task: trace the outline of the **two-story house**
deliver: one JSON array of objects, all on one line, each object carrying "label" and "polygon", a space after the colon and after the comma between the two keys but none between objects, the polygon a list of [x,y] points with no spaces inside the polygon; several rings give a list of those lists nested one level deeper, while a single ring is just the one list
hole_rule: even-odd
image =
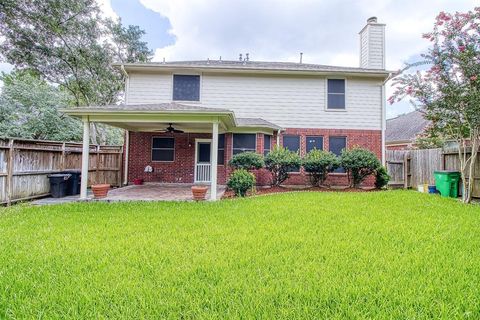
[{"label": "two-story house", "polygon": [[[125,103],[121,105],[100,106],[66,110],[68,114],[82,118],[84,122],[84,142],[88,140],[88,127],[90,122],[102,122],[127,130],[125,142],[125,184],[136,178],[167,183],[211,183],[213,200],[215,196],[216,184],[225,184],[229,171],[227,164],[233,155],[245,151],[253,151],[264,154],[278,144],[304,155],[313,148],[329,150],[338,155],[342,149],[359,146],[370,149],[383,160],[384,148],[385,110],[385,92],[384,83],[390,74],[385,69],[385,26],[372,17],[360,32],[360,66],[356,68],[285,62],[263,62],[244,59],[237,61],[212,60],[121,64],[117,65],[126,75]],[[346,174],[338,169],[327,179],[333,184],[346,184]],[[306,180],[300,169],[292,174],[286,184],[304,184]],[[269,184],[269,175],[260,170],[257,174],[257,184]],[[86,197],[86,178],[82,186],[82,196]],[[88,146],[83,151],[88,154]]]}]

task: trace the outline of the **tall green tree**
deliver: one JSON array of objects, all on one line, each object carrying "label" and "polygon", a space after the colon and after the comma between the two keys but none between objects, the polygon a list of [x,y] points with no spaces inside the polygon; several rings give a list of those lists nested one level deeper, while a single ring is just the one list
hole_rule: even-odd
[{"label": "tall green tree", "polygon": [[[474,175],[477,156],[480,146],[480,7],[464,13],[457,12],[453,14],[442,12],[436,17],[432,32],[424,34],[424,38],[432,44],[423,57],[423,61],[409,66],[394,79],[393,85],[398,87],[389,101],[401,100],[407,97],[412,97],[415,104],[423,110],[426,118],[432,121],[432,131],[443,137],[456,140],[463,186],[463,202],[470,202],[475,179]],[[412,70],[412,66],[429,65],[427,71]]]},{"label": "tall green tree", "polygon": [[71,97],[57,87],[50,85],[36,75],[29,72],[14,72],[8,75],[4,75],[0,78],[4,83],[0,97],[0,136],[5,137],[16,137],[32,139],[69,141],[81,140],[82,136],[81,122],[58,112],[58,108],[62,107],[68,104]]},{"label": "tall green tree", "polygon": [[[123,27],[120,21],[114,21],[102,17],[101,12],[95,0],[2,0],[0,4],[0,36],[4,39],[0,45],[0,55],[4,61],[14,64],[17,70],[28,69],[50,83],[58,85],[72,96],[71,102],[75,106],[83,106],[113,104],[121,100],[124,79],[121,71],[112,67],[112,62],[144,62],[151,59],[152,53],[141,39],[145,32],[136,26]],[[95,143],[105,142],[104,129],[93,127],[92,137]]]}]

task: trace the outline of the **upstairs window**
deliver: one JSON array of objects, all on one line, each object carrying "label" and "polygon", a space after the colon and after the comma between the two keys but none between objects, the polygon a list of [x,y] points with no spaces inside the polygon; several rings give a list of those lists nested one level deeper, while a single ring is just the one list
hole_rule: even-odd
[{"label": "upstairs window", "polygon": [[168,137],[154,137],[152,140],[152,161],[170,161],[168,162],[174,161],[174,138]]},{"label": "upstairs window", "polygon": [[173,101],[200,101],[200,75],[173,75]]},{"label": "upstairs window", "polygon": [[[300,136],[294,135],[285,135],[287,136],[283,136],[283,147],[286,148],[291,151],[299,153],[300,147]],[[289,167],[289,172],[298,172],[300,171],[300,167],[291,167],[290,169]]]},{"label": "upstairs window", "polygon": [[323,137],[321,136],[307,136],[306,139],[306,151],[307,153],[312,150],[315,149],[319,150],[323,150]]},{"label": "upstairs window", "polygon": [[256,134],[233,134],[233,155],[244,152],[256,152]]},{"label": "upstairs window", "polygon": [[[329,138],[329,150],[336,155],[340,157],[342,150],[346,148],[346,137],[337,136],[337,137],[332,136],[330,137]],[[345,173],[345,169],[340,167],[333,171],[336,173]]]},{"label": "upstairs window", "polygon": [[338,110],[345,109],[345,79],[327,79],[327,109]]},{"label": "upstairs window", "polygon": [[264,135],[264,156],[266,156],[271,150],[272,136],[270,135]]}]

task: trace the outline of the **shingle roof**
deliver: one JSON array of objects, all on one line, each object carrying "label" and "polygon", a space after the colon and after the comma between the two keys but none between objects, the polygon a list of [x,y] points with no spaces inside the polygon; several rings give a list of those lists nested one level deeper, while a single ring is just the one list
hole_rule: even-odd
[{"label": "shingle roof", "polygon": [[237,118],[236,121],[238,126],[241,127],[266,127],[274,129],[281,129],[281,127],[272,123],[261,118]]},{"label": "shingle roof", "polygon": [[69,110],[94,110],[117,111],[182,111],[189,112],[187,111],[198,112],[231,112],[230,110],[217,108],[211,108],[192,105],[181,104],[174,102],[168,103],[142,104],[134,104],[124,105],[126,104],[114,105],[90,106],[89,107],[73,108]]},{"label": "shingle roof", "polygon": [[[159,67],[169,68],[173,67],[184,68],[197,68],[216,69],[249,70],[261,70],[284,71],[306,71],[329,72],[336,72],[367,73],[382,74],[389,75],[388,71],[381,69],[370,69],[354,67],[331,66],[327,65],[302,63],[288,62],[258,61],[245,61],[223,60],[194,60],[190,61],[153,62],[143,63],[131,63],[124,64],[127,67]],[[122,64],[118,63],[113,65],[121,66]]]},{"label": "shingle roof", "polygon": [[422,112],[417,110],[391,119],[388,119],[386,123],[386,135],[385,139],[388,144],[388,142],[405,141],[411,141],[415,139],[417,135],[423,132],[426,127],[430,124],[430,121],[424,119]]}]

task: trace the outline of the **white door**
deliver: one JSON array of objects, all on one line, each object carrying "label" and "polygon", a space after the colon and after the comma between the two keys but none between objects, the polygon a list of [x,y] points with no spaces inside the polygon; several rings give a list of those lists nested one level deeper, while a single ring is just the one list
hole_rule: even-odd
[{"label": "white door", "polygon": [[210,182],[211,178],[211,139],[196,139],[195,158],[195,183],[205,183]]}]

